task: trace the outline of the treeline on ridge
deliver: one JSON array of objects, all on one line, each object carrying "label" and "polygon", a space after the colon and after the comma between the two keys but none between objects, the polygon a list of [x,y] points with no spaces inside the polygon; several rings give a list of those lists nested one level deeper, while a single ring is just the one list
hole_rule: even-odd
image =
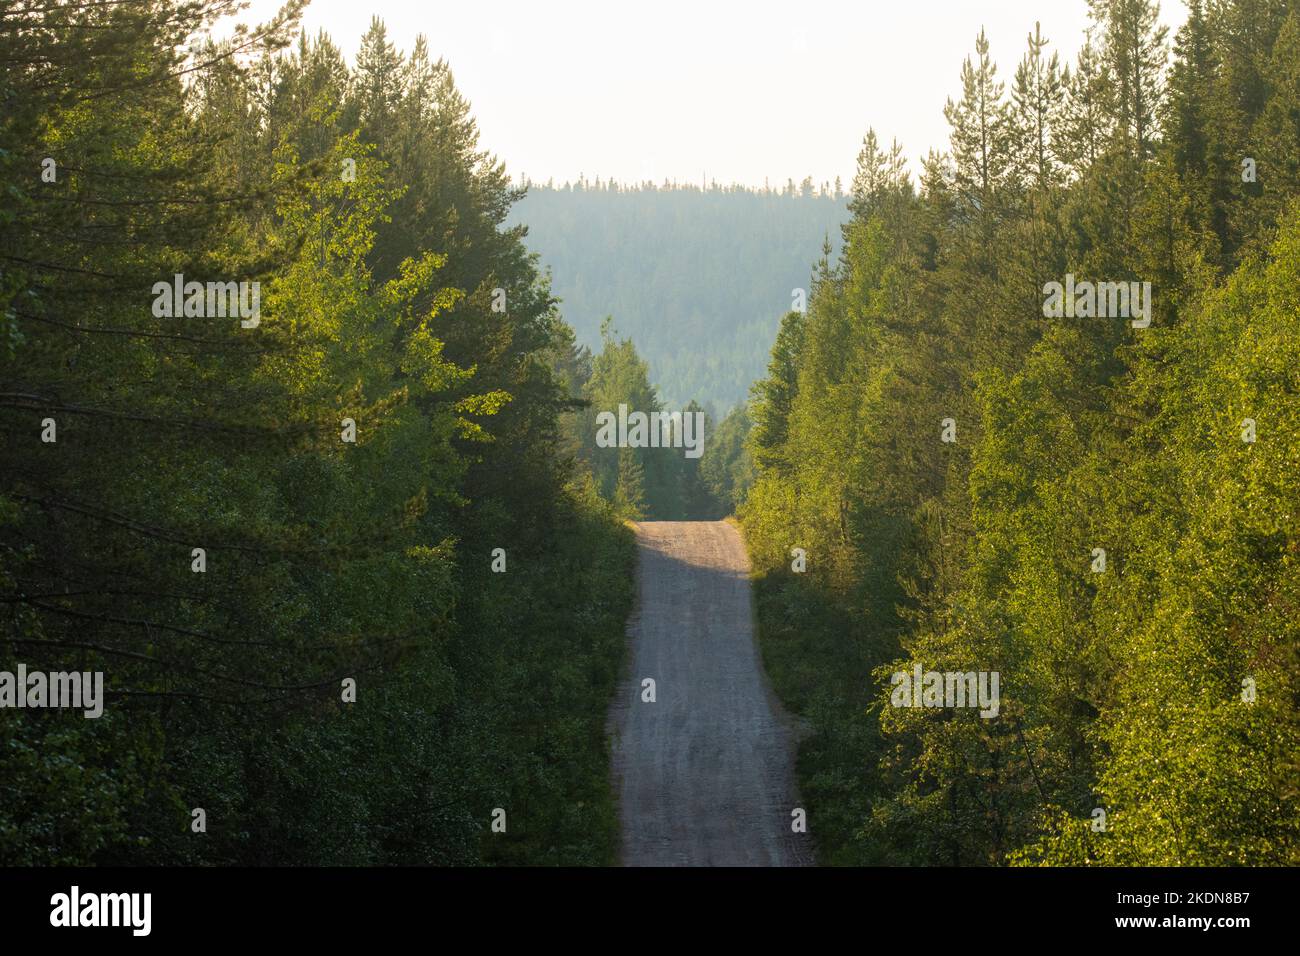
[{"label": "treeline on ridge", "polygon": [[801,183],[787,182],[782,189],[760,190],[710,184],[709,188],[678,184],[625,186],[584,180],[558,187],[532,183],[510,220],[528,225],[527,244],[552,274],[555,292],[581,343],[600,348],[600,327],[612,313],[620,332],[636,342],[662,399],[674,409],[696,400],[717,420],[747,399],[749,385],[761,375],[781,314],[793,306],[793,289],[807,289],[809,269],[829,240],[832,255],[837,254],[847,203],[838,186],[806,179]]}]

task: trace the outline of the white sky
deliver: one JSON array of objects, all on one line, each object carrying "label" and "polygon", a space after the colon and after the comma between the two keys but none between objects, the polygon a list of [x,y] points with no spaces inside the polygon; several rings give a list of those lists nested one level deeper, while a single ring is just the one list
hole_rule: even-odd
[{"label": "white sky", "polygon": [[[1065,62],[1073,58],[1088,23],[1086,0],[802,0],[737,2],[660,0],[652,4],[580,0],[313,0],[302,22],[312,34],[322,27],[351,59],[373,14],[385,20],[390,39],[406,52],[417,34],[426,34],[432,56],[446,58],[479,124],[482,145],[504,159],[512,175],[561,182],[578,178],[699,182],[704,174],[723,183],[776,184],[810,175],[819,183],[841,176],[847,189],[864,131],[872,126],[884,142],[896,137],[914,162],[931,148],[946,149],[945,99],[959,93],[959,68],[981,26],[986,27],[1001,79],[1009,84],[1036,19]],[[1162,0],[1162,18],[1172,34],[1186,15],[1182,0]],[[258,23],[279,5],[273,0],[255,0],[241,20]]]}]

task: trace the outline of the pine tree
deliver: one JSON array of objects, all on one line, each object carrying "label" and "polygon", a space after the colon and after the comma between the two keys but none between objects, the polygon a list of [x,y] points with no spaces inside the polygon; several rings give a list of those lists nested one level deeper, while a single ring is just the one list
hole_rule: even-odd
[{"label": "pine tree", "polygon": [[749,441],[753,458],[760,468],[782,470],[786,455],[790,412],[798,389],[798,374],[804,337],[805,315],[793,310],[783,317],[773,348],[767,377],[753,384],[751,414],[754,422]]},{"label": "pine tree", "polygon": [[1066,66],[1062,76],[1062,84],[1067,90],[1062,118],[1053,138],[1054,151],[1076,176],[1086,173],[1106,150],[1113,134],[1115,112],[1113,108],[1114,88],[1107,63],[1093,44],[1090,32],[1079,52],[1073,73]]},{"label": "pine tree", "polygon": [[401,101],[404,69],[402,58],[388,38],[385,26],[378,16],[373,16],[369,28],[362,38],[356,61],[356,79],[354,93],[362,128],[373,141],[388,143],[393,128],[394,116]]},{"label": "pine tree", "polygon": [[1167,28],[1159,24],[1159,4],[1150,0],[1089,0],[1091,16],[1100,29],[1104,42],[1102,53],[1114,84],[1114,105],[1117,111],[1117,131],[1123,155],[1138,160],[1145,160],[1153,149],[1158,111],[1162,94],[1162,72],[1165,66]]},{"label": "pine tree", "polygon": [[1022,176],[1040,190],[1047,190],[1057,184],[1058,159],[1054,148],[1055,134],[1065,93],[1060,72],[1059,59],[1054,52],[1049,59],[1043,53],[1049,41],[1042,36],[1040,26],[1036,24],[1034,33],[1028,37],[1029,49],[1016,71],[1011,96],[1012,107],[1013,153]]},{"label": "pine tree", "polygon": [[645,473],[637,451],[630,448],[619,448],[617,455],[617,477],[613,497],[614,505],[618,512],[631,520],[641,520],[644,516],[646,508]]},{"label": "pine tree", "polygon": [[980,210],[989,210],[993,203],[995,192],[1005,181],[1011,162],[1010,113],[1004,99],[1004,84],[996,80],[997,69],[990,56],[988,41],[982,29],[976,40],[976,61],[966,58],[961,71],[962,96],[958,101],[948,100],[944,112],[950,126],[951,151],[955,166],[955,184],[960,194],[969,205]]},{"label": "pine tree", "polygon": [[1258,215],[1265,230],[1271,234],[1273,224],[1285,210],[1290,197],[1300,191],[1300,71],[1296,68],[1300,59],[1300,12],[1292,11],[1279,32],[1264,74],[1269,96],[1256,125],[1253,141],[1258,143],[1257,174],[1264,201]]}]

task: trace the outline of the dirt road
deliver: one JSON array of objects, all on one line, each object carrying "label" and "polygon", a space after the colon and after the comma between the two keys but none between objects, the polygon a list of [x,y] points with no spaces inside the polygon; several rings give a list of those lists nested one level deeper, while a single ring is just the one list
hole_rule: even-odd
[{"label": "dirt road", "polygon": [[[645,522],[637,527],[639,600],[629,624],[631,667],[617,694],[610,717],[614,781],[620,805],[624,865],[799,865],[811,862],[810,836],[792,833],[792,810],[798,807],[793,780],[793,734],[763,674],[753,634],[748,556],[738,530],[725,522]],[[643,702],[643,679],[655,680],[655,703]]]}]

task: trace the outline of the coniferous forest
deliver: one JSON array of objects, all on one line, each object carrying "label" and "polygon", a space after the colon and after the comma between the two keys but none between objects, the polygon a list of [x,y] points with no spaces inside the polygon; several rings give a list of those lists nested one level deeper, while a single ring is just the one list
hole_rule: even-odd
[{"label": "coniferous forest", "polygon": [[[951,71],[947,147],[914,164],[888,129],[866,130],[852,181],[767,187],[532,183],[484,145],[470,103],[425,36],[403,46],[376,15],[352,57],[331,34],[303,29],[304,0],[290,0],[266,22],[216,30],[243,11],[240,0],[0,0],[0,866],[609,866],[636,861],[922,867],[1243,867],[1300,865],[1300,8],[1287,0],[1189,0],[1181,27],[1163,27],[1155,0],[1087,0],[1090,31],[1068,59],[1043,24],[1026,23],[1023,49],[994,51],[984,32]],[[665,749],[659,805],[677,829],[639,831],[632,800],[650,792],[641,739]],[[60,674],[104,678],[96,715],[58,704]],[[778,836],[734,854],[751,797]],[[696,643],[681,672],[663,655],[685,634]],[[686,720],[748,693],[755,707]],[[627,409],[649,416],[651,440],[624,426]],[[768,775],[727,790],[746,759]],[[718,794],[698,790],[698,764],[717,771]]]},{"label": "coniferous forest", "polygon": [[810,265],[829,244],[827,255],[838,255],[847,204],[842,182],[818,183],[806,178],[760,189],[717,184],[633,184],[579,181],[559,185],[530,183],[509,220],[529,226],[526,241],[549,270],[565,316],[582,343],[596,348],[603,319],[613,315],[619,331],[634,340],[663,399],[677,408],[695,400],[717,417],[746,402],[751,383],[762,375],[783,309],[791,308],[793,290],[807,291]]},{"label": "coniferous forest", "polygon": [[[611,863],[616,839],[603,732],[631,599],[631,537],[565,448],[576,403],[564,374],[574,340],[517,229],[501,225],[517,196],[501,164],[478,148],[475,124],[446,63],[394,46],[376,21],[350,67],[328,37],[297,34],[294,3],[276,20],[192,51],[184,45],[198,26],[233,10],[225,0],[112,4],[5,3],[0,297],[2,478],[0,493],[0,669],[103,671],[109,674],[101,718],[0,708],[0,863]],[[181,321],[155,314],[154,282],[260,281],[260,315]],[[528,805],[502,840],[482,826],[494,808]],[[194,809],[205,811],[205,839],[193,840]]]},{"label": "coniferous forest", "polygon": [[[1274,0],[1190,1],[1187,23],[1168,37],[1147,0],[1091,0],[1094,30],[1075,63],[1062,63],[1038,31],[1007,69],[979,37],[946,108],[952,147],[911,177],[894,149],[869,132],[859,157],[842,258],[818,266],[807,314],[787,314],[752,404],[755,482],[740,512],[758,570],[762,651],[781,695],[814,726],[799,755],[799,774],[823,862],[859,864],[1275,865],[1300,863],[1300,469],[1300,9]],[[892,706],[891,674],[921,669],[1001,672],[1001,713]],[[1049,282],[1150,282],[1149,317],[1048,317]],[[793,548],[806,550],[806,571],[794,574]]]}]

